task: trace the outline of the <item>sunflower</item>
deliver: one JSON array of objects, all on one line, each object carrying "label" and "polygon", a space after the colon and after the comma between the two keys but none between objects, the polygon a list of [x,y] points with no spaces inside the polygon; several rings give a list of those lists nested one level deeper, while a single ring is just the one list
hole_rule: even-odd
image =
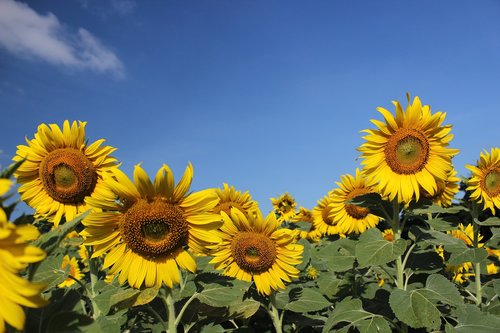
[{"label": "sunflower", "polygon": [[330,195],[325,196],[325,197],[318,201],[312,212],[314,220],[313,223],[314,229],[321,233],[323,235],[329,235],[340,234],[340,230],[334,218],[334,213],[332,209],[333,199]]},{"label": "sunflower", "polygon": [[108,275],[120,274],[118,280],[121,285],[126,281],[134,288],[159,286],[163,283],[170,287],[180,282],[179,267],[192,272],[196,272],[196,261],[186,249],[187,245],[194,253],[205,253],[209,245],[217,244],[220,240],[216,235],[215,231],[222,223],[220,215],[211,212],[219,200],[213,188],[188,194],[193,175],[193,166],[189,163],[181,180],[175,186],[173,173],[165,163],[159,170],[153,182],[141,166],[136,164],[134,171],[134,183],[121,171],[116,171],[113,177],[109,176],[104,179],[106,184],[116,196],[93,198],[87,198],[89,204],[104,210],[92,212],[82,221],[86,228],[81,233],[85,240],[84,245],[94,245],[94,253],[92,257],[97,257],[107,253],[104,260],[103,268],[110,268]]},{"label": "sunflower", "polygon": [[230,214],[231,207],[239,208],[238,209],[248,215],[251,212],[258,208],[257,202],[252,199],[251,195],[247,191],[243,193],[237,190],[232,186],[230,186],[224,182],[222,190],[221,188],[216,189],[216,193],[220,200],[218,204],[214,207],[213,212],[218,214],[222,211],[226,212],[226,214]]},{"label": "sunflower", "polygon": [[313,242],[318,242],[322,235],[318,230],[316,230],[313,223],[314,219],[312,211],[304,207],[300,207],[297,212],[295,216],[291,218],[291,223],[304,222],[309,223],[309,230],[300,230],[299,239],[306,239]]},{"label": "sunflower", "polygon": [[38,231],[34,226],[28,225],[16,226],[5,219],[5,214],[0,214],[0,321],[0,332],[4,332],[6,323],[11,326],[20,331],[23,329],[25,321],[25,315],[23,307],[28,307],[35,308],[43,306],[47,303],[40,295],[45,286],[40,284],[32,283],[22,278],[19,274],[31,263],[39,262],[44,259],[46,255],[44,251],[36,247],[29,245],[28,241],[38,237]]},{"label": "sunflower", "polygon": [[394,234],[393,230],[389,228],[390,229],[385,229],[382,233],[383,240],[384,239],[388,241],[394,241]]},{"label": "sunflower", "polygon": [[334,224],[338,225],[339,231],[345,234],[355,233],[359,234],[370,228],[374,227],[379,221],[379,217],[371,214],[368,208],[363,207],[349,203],[350,200],[362,195],[374,192],[372,185],[362,175],[360,170],[356,169],[355,177],[349,174],[341,175],[341,182],[335,182],[339,187],[330,192],[331,202],[331,214]]},{"label": "sunflower", "polygon": [[277,198],[270,198],[275,212],[278,216],[278,221],[283,222],[288,220],[294,217],[296,213],[296,203],[294,198],[287,192]]},{"label": "sunflower", "polygon": [[385,122],[371,120],[378,129],[363,130],[369,135],[363,137],[366,141],[358,149],[361,153],[363,172],[366,177],[372,177],[378,180],[378,191],[383,197],[407,203],[414,199],[418,202],[420,195],[420,187],[432,196],[436,193],[439,180],[446,181],[451,167],[451,158],[459,151],[447,147],[453,136],[450,132],[451,125],[441,126],[447,114],[440,112],[432,114],[428,105],[423,105],[417,96],[410,105],[410,98],[408,94],[408,106],[405,113],[399,102],[393,101],[397,111],[395,117],[387,110],[381,107],[376,109],[383,115]]},{"label": "sunflower", "polygon": [[259,209],[255,213],[247,216],[237,209],[233,208],[230,216],[224,212],[220,212],[224,221],[219,233],[222,240],[213,254],[214,258],[211,261],[217,269],[223,270],[223,274],[244,281],[254,281],[258,292],[264,295],[270,295],[272,291],[286,288],[283,282],[291,282],[291,278],[298,278],[300,271],[294,266],[301,263],[303,246],[295,243],[296,237],[296,232],[285,228],[277,229],[281,223],[277,221],[276,216],[272,211],[264,220]]},{"label": "sunflower", "polygon": [[500,148],[491,148],[491,154],[486,151],[480,153],[480,158],[477,162],[477,166],[467,165],[465,166],[473,173],[467,184],[468,185],[467,190],[472,192],[470,196],[471,199],[483,204],[485,209],[490,209],[493,215],[495,212],[495,208],[500,208]]},{"label": "sunflower", "polygon": [[25,202],[36,210],[35,215],[49,220],[58,226],[64,216],[66,220],[71,220],[78,215],[86,211],[91,207],[83,201],[87,196],[98,197],[103,194],[103,175],[117,169],[117,160],[109,155],[116,149],[110,146],[102,146],[104,139],[97,140],[90,145],[86,143],[85,132],[86,122],[74,122],[70,125],[66,119],[62,129],[56,124],[41,124],[31,141],[26,139],[27,145],[17,145],[17,155],[12,159],[16,162],[26,159],[15,172],[18,183],[23,184],[18,188],[22,198]]},{"label": "sunflower", "polygon": [[67,255],[65,255],[62,262],[61,267],[62,270],[65,271],[69,265],[69,275],[64,281],[59,284],[58,285],[59,288],[69,287],[76,283],[75,279],[80,280],[84,277],[84,275],[81,271],[77,260],[76,257],[71,257],[71,258]]},{"label": "sunflower", "polygon": [[457,172],[455,169],[451,169],[448,174],[448,178],[444,181],[440,180],[436,181],[437,187],[436,193],[433,195],[429,195],[425,190],[421,188],[422,196],[427,198],[431,200],[435,204],[443,207],[447,207],[451,206],[453,199],[459,190],[459,184],[460,180],[457,176],[456,178]]}]

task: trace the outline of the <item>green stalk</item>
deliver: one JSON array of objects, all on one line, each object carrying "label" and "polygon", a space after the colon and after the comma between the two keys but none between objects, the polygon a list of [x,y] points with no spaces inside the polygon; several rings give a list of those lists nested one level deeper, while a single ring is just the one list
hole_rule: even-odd
[{"label": "green stalk", "polygon": [[[394,240],[396,241],[401,238],[401,233],[402,231],[400,227],[400,216],[399,218],[400,208],[399,203],[396,197],[393,201],[393,209],[392,226],[394,234]],[[402,259],[402,255],[396,258],[396,267],[397,271],[396,280],[396,285],[398,289],[404,290],[404,278],[403,274],[404,272],[404,268]]]},{"label": "green stalk", "polygon": [[279,314],[278,310],[276,306],[276,301],[275,292],[272,292],[270,296],[270,305],[268,309],[268,312],[272,320],[276,333],[282,333],[282,317],[279,316]]},{"label": "green stalk", "polygon": [[[475,278],[476,300],[476,305],[481,307],[482,301],[482,297],[481,274],[481,263],[475,263],[474,266]],[[478,210],[477,203],[473,201],[472,206],[473,228],[473,244],[474,248],[479,248],[478,243],[479,245],[479,231],[480,227],[477,223],[478,219]]]},{"label": "green stalk", "polygon": [[86,246],[89,264],[90,276],[91,283],[90,290],[91,297],[90,298],[92,305],[93,311],[93,315],[94,319],[98,318],[101,314],[101,312],[95,301],[95,297],[98,295],[95,289],[96,284],[98,280],[98,264],[97,262],[98,258],[92,258],[93,250],[92,246]]},{"label": "green stalk", "polygon": [[173,297],[172,290],[169,288],[165,287],[164,292],[165,290],[164,301],[165,305],[166,305],[168,316],[168,328],[167,333],[176,333],[176,325],[175,306],[175,302]]}]

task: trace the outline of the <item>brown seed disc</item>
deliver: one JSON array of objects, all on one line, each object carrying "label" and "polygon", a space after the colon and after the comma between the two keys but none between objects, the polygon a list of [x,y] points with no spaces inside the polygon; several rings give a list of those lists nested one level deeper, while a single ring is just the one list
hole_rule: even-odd
[{"label": "brown seed disc", "polygon": [[231,244],[231,250],[234,259],[240,268],[248,272],[254,273],[258,273],[266,271],[273,265],[276,259],[276,246],[274,242],[264,235],[254,232],[241,232],[235,236]]},{"label": "brown seed disc", "polygon": [[62,203],[75,204],[83,203],[85,197],[91,194],[95,187],[97,180],[97,175],[96,170],[92,162],[79,150],[71,148],[60,148],[49,153],[40,163],[39,176],[42,182],[44,188],[50,197],[57,201]]},{"label": "brown seed disc", "polygon": [[[368,208],[352,204],[345,204],[345,207],[347,214],[353,218],[358,219],[362,219],[366,217],[370,212]],[[367,194],[372,192],[368,189],[364,188],[359,188],[352,190],[346,197],[346,201],[348,201],[357,197],[361,195]]]},{"label": "brown seed disc", "polygon": [[385,155],[385,159],[390,168],[396,173],[401,174],[415,174],[424,168],[428,160],[429,154],[429,143],[426,137],[419,130],[411,129],[401,128],[389,138],[384,150]]},{"label": "brown seed disc", "polygon": [[123,239],[130,248],[135,252],[147,257],[156,258],[171,254],[180,248],[187,244],[189,226],[183,216],[183,211],[178,206],[170,204],[158,199],[151,202],[141,199],[131,206],[122,217],[120,228],[120,232]]}]

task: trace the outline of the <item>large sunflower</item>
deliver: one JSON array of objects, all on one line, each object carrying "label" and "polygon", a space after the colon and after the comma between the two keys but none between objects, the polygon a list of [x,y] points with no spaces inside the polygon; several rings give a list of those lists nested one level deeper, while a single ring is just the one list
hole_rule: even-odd
[{"label": "large sunflower", "polygon": [[215,231],[222,223],[220,215],[211,212],[218,202],[218,198],[213,188],[187,194],[192,181],[193,169],[190,163],[183,176],[176,186],[174,182],[174,177],[169,167],[165,164],[159,169],[153,183],[140,164],[134,168],[134,184],[122,171],[116,171],[114,177],[105,177],[106,184],[120,200],[115,200],[116,196],[93,198],[87,198],[90,205],[103,209],[103,212],[93,212],[82,221],[86,228],[81,234],[86,238],[84,245],[94,245],[94,257],[107,253],[104,260],[104,268],[110,267],[109,275],[119,274],[118,280],[122,285],[126,280],[133,288],[159,286],[163,283],[170,287],[180,282],[179,267],[195,273],[196,262],[186,249],[186,245],[194,252],[203,253],[207,251],[207,246],[216,244],[220,241]]},{"label": "large sunflower", "polygon": [[25,160],[15,173],[18,183],[23,184],[18,188],[22,198],[25,202],[36,210],[36,215],[53,222],[57,226],[64,216],[66,220],[71,220],[77,215],[84,212],[90,208],[84,201],[86,196],[99,197],[103,191],[103,175],[117,168],[117,160],[109,155],[116,149],[110,146],[102,146],[104,139],[97,140],[91,144],[87,144],[85,136],[85,128],[86,122],[78,122],[74,121],[71,125],[66,119],[62,129],[56,124],[41,124],[31,141],[26,139],[27,145],[17,145],[17,154],[12,160],[17,161]]},{"label": "large sunflower", "polygon": [[272,203],[275,212],[278,216],[278,221],[282,222],[287,221],[294,217],[296,213],[296,202],[294,198],[287,192],[276,198],[272,198],[270,199]]},{"label": "large sunflower", "polygon": [[278,229],[280,224],[272,211],[264,220],[259,209],[253,214],[247,216],[237,209],[233,208],[229,217],[225,212],[221,212],[224,222],[219,233],[222,240],[218,247],[213,253],[214,257],[211,261],[217,269],[224,270],[224,274],[245,281],[254,281],[258,292],[265,295],[270,295],[272,291],[286,288],[283,281],[288,282],[299,276],[300,271],[294,266],[300,264],[303,250],[303,246],[295,243],[297,233],[288,229]]},{"label": "large sunflower", "polygon": [[457,149],[448,148],[449,143],[453,136],[450,132],[451,125],[441,125],[445,119],[446,114],[442,112],[431,113],[429,105],[423,105],[417,96],[411,104],[408,95],[408,106],[405,113],[399,102],[393,101],[397,111],[395,117],[387,110],[381,107],[376,109],[383,115],[385,122],[370,120],[379,128],[364,130],[368,135],[363,137],[366,141],[358,149],[361,153],[363,172],[367,177],[372,177],[378,180],[378,192],[393,201],[396,197],[398,201],[408,203],[412,200],[419,200],[421,187],[431,195],[435,194],[438,188],[437,181],[446,181],[451,167],[451,158],[458,153]]},{"label": "large sunflower", "polygon": [[2,209],[0,207],[0,315],[0,332],[5,332],[6,328],[6,323],[20,331],[23,329],[25,321],[25,314],[22,306],[36,308],[45,305],[46,301],[39,295],[45,286],[38,284],[32,283],[22,278],[19,273],[25,269],[28,264],[40,261],[44,259],[46,255],[44,251],[36,247],[29,245],[28,242],[38,237],[38,231],[34,226],[30,225],[15,226],[14,224],[8,222]]},{"label": "large sunflower", "polygon": [[241,191],[237,191],[234,187],[224,183],[222,188],[216,189],[216,193],[220,200],[218,204],[214,207],[213,212],[215,213],[219,213],[223,211],[229,214],[232,207],[236,208],[248,215],[251,212],[258,208],[257,202],[252,199],[251,195],[247,191],[243,193]]},{"label": "large sunflower", "polygon": [[367,229],[376,226],[380,219],[376,216],[370,213],[370,209],[349,203],[348,201],[362,195],[374,192],[372,185],[362,175],[361,170],[357,169],[354,178],[351,174],[341,175],[341,182],[335,182],[339,187],[333,190],[329,195],[331,198],[331,215],[334,223],[338,226],[340,233],[347,234],[354,233],[359,234],[363,232]]},{"label": "large sunflower", "polygon": [[333,199],[330,194],[317,201],[317,205],[313,208],[312,212],[314,220],[313,223],[314,229],[321,233],[321,235],[329,235],[340,234],[340,230],[338,225],[334,218],[333,206],[331,205],[334,203]]},{"label": "large sunflower", "polygon": [[477,162],[477,166],[469,165],[465,166],[472,172],[472,176],[468,181],[467,191],[471,191],[470,199],[483,203],[485,209],[490,209],[493,214],[495,214],[495,208],[500,208],[500,148],[491,148],[491,154],[486,151],[480,153],[480,158]]}]

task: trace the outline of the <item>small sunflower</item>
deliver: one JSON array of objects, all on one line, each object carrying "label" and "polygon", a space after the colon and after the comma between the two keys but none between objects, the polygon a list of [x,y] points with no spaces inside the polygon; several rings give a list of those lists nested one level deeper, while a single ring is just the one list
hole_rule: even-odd
[{"label": "small sunflower", "polygon": [[281,222],[287,221],[291,219],[295,216],[296,212],[296,202],[294,198],[287,192],[277,198],[270,198],[275,212],[278,216],[278,221]]},{"label": "small sunflower", "polygon": [[423,189],[421,189],[423,197],[430,199],[435,204],[444,207],[450,207],[455,196],[459,191],[459,184],[460,180],[457,176],[456,178],[457,172],[455,169],[451,169],[448,174],[448,178],[444,181],[440,180],[436,181],[437,187],[436,193],[434,195],[430,195]]},{"label": "small sunflower", "polygon": [[349,203],[350,200],[362,195],[374,192],[372,185],[363,177],[360,170],[356,169],[355,177],[349,174],[341,175],[341,182],[335,182],[339,187],[333,190],[329,195],[332,201],[331,205],[331,214],[333,217],[333,223],[337,225],[341,233],[347,234],[354,233],[358,234],[363,233],[366,229],[374,227],[380,220],[378,216],[371,214],[368,208],[363,207]]},{"label": "small sunflower", "polygon": [[65,255],[62,262],[61,267],[62,270],[65,271],[69,265],[69,275],[72,277],[67,277],[64,281],[57,285],[60,288],[70,287],[77,282],[73,279],[81,280],[84,276],[79,267],[78,261],[77,261],[76,257],[71,257],[71,258],[67,255]]},{"label": "small sunflower", "polygon": [[323,235],[329,235],[340,234],[340,230],[336,220],[335,220],[333,208],[332,204],[336,203],[331,196],[327,195],[316,203],[318,204],[313,208],[312,212],[314,219],[313,224],[315,229]]},{"label": "small sunflower", "polygon": [[116,149],[110,146],[102,146],[104,139],[97,140],[90,145],[86,143],[85,132],[86,122],[74,122],[70,125],[66,119],[62,129],[56,124],[41,124],[31,141],[26,139],[27,145],[17,145],[17,152],[13,160],[18,161],[25,160],[15,172],[18,183],[22,184],[19,188],[21,198],[29,205],[35,209],[37,217],[46,218],[57,226],[64,216],[69,221],[90,208],[85,202],[85,196],[100,197],[103,193],[103,177],[105,173],[111,172],[117,168],[117,160],[109,155]]},{"label": "small sunflower", "polygon": [[467,186],[468,184],[467,190],[472,192],[470,196],[471,199],[483,204],[485,209],[490,209],[493,215],[495,212],[495,208],[500,209],[500,148],[492,148],[490,154],[486,151],[482,152],[476,166],[466,165],[466,167],[472,172],[472,176],[468,181]]},{"label": "small sunflower", "polygon": [[25,322],[25,315],[23,307],[39,308],[47,303],[40,295],[45,286],[40,284],[32,283],[22,278],[19,274],[31,263],[39,262],[44,259],[46,255],[44,251],[27,243],[29,241],[38,237],[38,231],[34,226],[28,225],[16,226],[6,220],[4,214],[0,214],[0,314],[0,332],[4,332],[6,323],[19,331],[23,330]]},{"label": "small sunflower", "polygon": [[296,232],[285,228],[278,229],[280,222],[276,220],[276,215],[272,211],[264,220],[259,209],[253,214],[247,216],[237,209],[233,208],[229,217],[225,212],[221,212],[224,222],[219,233],[222,240],[213,254],[214,258],[211,261],[217,269],[223,270],[223,274],[244,281],[254,281],[258,292],[265,295],[270,295],[272,291],[286,288],[283,282],[291,282],[291,278],[298,278],[300,271],[294,266],[301,263],[303,246],[295,243]]},{"label": "small sunflower", "polygon": [[295,216],[291,220],[292,223],[305,222],[310,224],[309,230],[300,230],[299,239],[306,239],[313,242],[318,242],[323,234],[314,228],[314,217],[312,211],[304,207],[300,207]]},{"label": "small sunflower", "polygon": [[234,187],[224,183],[222,189],[220,188],[216,189],[216,193],[220,200],[218,204],[214,207],[213,212],[218,214],[222,211],[226,212],[226,214],[230,214],[230,211],[233,206],[248,215],[251,212],[258,208],[257,202],[252,199],[251,195],[247,191],[243,193],[241,191],[237,191]]},{"label": "small sunflower", "polygon": [[387,240],[388,241],[394,241],[394,233],[392,229],[387,229],[383,231],[382,234],[383,239]]},{"label": "small sunflower", "polygon": [[318,277],[318,273],[317,269],[313,266],[309,266],[306,271],[306,275],[308,279],[313,280],[317,279]]},{"label": "small sunflower", "polygon": [[165,163],[159,170],[153,182],[141,166],[136,164],[134,171],[134,183],[121,171],[115,172],[114,176],[105,178],[106,184],[116,196],[87,199],[91,205],[106,210],[92,212],[81,222],[87,227],[81,233],[85,240],[84,245],[94,245],[94,253],[92,257],[97,257],[107,253],[104,260],[103,268],[110,268],[108,275],[119,274],[118,280],[121,285],[126,281],[134,288],[160,286],[164,283],[169,287],[180,282],[179,267],[192,272],[196,272],[196,262],[186,249],[188,246],[194,253],[206,253],[208,246],[217,244],[220,240],[214,231],[222,224],[220,215],[211,212],[219,200],[213,188],[188,194],[193,176],[193,169],[190,163],[181,179],[175,186],[173,173]]},{"label": "small sunflower", "polygon": [[378,129],[363,130],[369,135],[363,137],[366,141],[358,149],[361,153],[363,172],[367,177],[372,177],[378,180],[378,191],[383,197],[407,203],[414,199],[418,202],[420,195],[420,187],[432,196],[437,192],[437,180],[446,181],[451,167],[451,158],[458,153],[457,149],[448,148],[449,143],[453,136],[450,132],[451,125],[441,125],[445,119],[446,114],[441,112],[431,114],[429,105],[423,105],[417,96],[411,104],[408,95],[408,106],[405,112],[399,102],[393,101],[397,111],[395,117],[387,110],[381,107],[376,109],[383,115],[385,122],[371,120]]}]

